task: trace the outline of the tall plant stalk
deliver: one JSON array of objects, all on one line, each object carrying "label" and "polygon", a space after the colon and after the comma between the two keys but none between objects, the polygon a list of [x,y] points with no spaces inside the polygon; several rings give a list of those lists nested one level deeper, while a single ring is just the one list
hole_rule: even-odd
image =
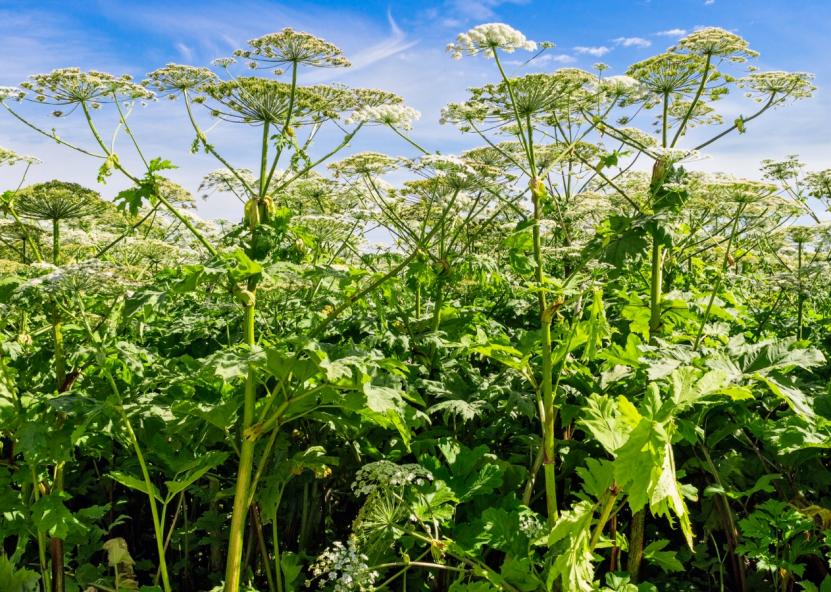
[{"label": "tall plant stalk", "polygon": [[538,303],[542,373],[540,384],[543,440],[543,468],[545,487],[547,521],[552,527],[558,517],[555,458],[556,452],[556,440],[555,436],[556,416],[555,394],[553,387],[553,371],[551,326],[553,311],[549,309],[546,293],[546,280],[540,228],[540,224],[543,216],[543,201],[546,195],[545,187],[537,175],[532,122],[527,118],[523,120],[517,108],[512,83],[505,73],[497,52],[494,48],[493,54],[502,79],[506,86],[518,128],[518,135],[525,150],[531,176],[529,182],[533,211],[532,239],[535,267],[535,281],[538,294]]}]

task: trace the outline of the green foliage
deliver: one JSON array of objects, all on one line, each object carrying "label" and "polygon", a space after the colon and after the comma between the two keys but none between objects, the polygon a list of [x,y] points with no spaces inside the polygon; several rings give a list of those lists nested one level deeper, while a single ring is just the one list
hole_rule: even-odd
[{"label": "green foliage", "polygon": [[[810,74],[737,70],[736,65],[757,55],[741,37],[718,28],[699,29],[617,77],[569,69],[507,77],[503,54],[539,47],[505,24],[486,24],[458,37],[453,53],[493,57],[498,77],[442,111],[442,120],[479,139],[479,146],[456,156],[421,147],[405,133],[418,115],[391,92],[304,83],[303,68],[347,65],[338,47],[290,28],[255,40],[233,54],[253,67],[244,77],[233,60],[219,60],[215,69],[170,64],[150,74],[142,86],[127,78],[69,68],[30,77],[21,90],[32,99],[18,116],[24,121],[39,103],[61,107],[57,121],[80,116],[91,137],[71,143],[36,123],[28,128],[83,154],[99,157],[98,180],[126,183],[113,204],[81,185],[56,181],[3,191],[0,208],[0,591],[177,590],[545,592],[830,589],[825,561],[831,529],[831,397],[828,353],[831,348],[830,235],[812,206],[827,198],[828,171],[805,173],[797,157],[763,163],[764,182],[699,171],[697,151],[730,133],[742,134],[764,112],[813,93]],[[238,198],[243,219],[235,223],[202,220],[191,211],[193,197],[162,174],[177,167],[161,156],[146,161],[128,114],[154,94],[180,99],[195,149],[224,167],[206,176],[199,192]],[[233,168],[202,123],[209,115],[252,134],[249,168]],[[373,124],[392,129],[416,157],[357,151],[323,169]],[[718,103],[731,89],[758,101],[739,118]],[[0,148],[0,165],[29,166],[35,161]],[[40,243],[51,234],[54,265],[45,262]],[[0,101],[22,98],[6,87]]]}]

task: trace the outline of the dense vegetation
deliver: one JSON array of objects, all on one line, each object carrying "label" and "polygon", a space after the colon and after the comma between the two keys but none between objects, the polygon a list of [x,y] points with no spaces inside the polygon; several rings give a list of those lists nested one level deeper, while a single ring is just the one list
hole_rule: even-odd
[{"label": "dense vegetation", "polygon": [[[67,68],[31,77],[18,88],[0,88],[5,117],[101,163],[98,181],[126,177],[132,186],[108,201],[92,188],[58,180],[28,185],[25,176],[37,160],[2,148],[0,162],[20,180],[0,200],[0,587],[4,592],[257,590],[534,591],[829,590],[831,401],[826,356],[831,343],[831,232],[820,214],[831,200],[831,170],[807,172],[796,156],[777,155],[775,138],[752,137],[771,149],[755,180],[697,172],[695,162],[726,135],[749,133],[759,116],[786,119],[785,105],[814,93],[811,75],[747,68],[756,54],[741,37],[720,29],[700,29],[618,77],[572,69],[510,77],[503,70],[505,53],[547,50],[504,24],[472,28],[449,47],[455,58],[492,58],[495,79],[443,110],[442,121],[479,140],[480,146],[456,156],[418,145],[407,133],[419,114],[388,91],[300,85],[304,69],[349,66],[339,49],[327,42],[286,28],[207,68],[171,64],[149,74],[141,85],[124,76]],[[215,157],[219,167],[198,189],[210,199],[240,199],[245,217],[237,225],[202,220],[193,213],[194,197],[164,175],[177,164],[142,150],[142,131],[130,126],[130,113],[159,98],[175,99],[194,137],[192,149]],[[251,131],[251,162],[230,162],[207,134],[211,118]],[[388,127],[390,144],[413,158],[358,151],[362,127]],[[59,129],[67,119],[87,126],[88,139],[69,139]]]}]

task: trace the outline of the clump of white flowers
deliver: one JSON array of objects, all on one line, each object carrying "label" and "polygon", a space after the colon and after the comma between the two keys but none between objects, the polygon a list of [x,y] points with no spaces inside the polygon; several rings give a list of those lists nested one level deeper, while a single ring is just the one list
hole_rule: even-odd
[{"label": "clump of white flowers", "polygon": [[25,163],[29,165],[41,163],[41,161],[35,157],[19,154],[12,150],[4,148],[0,145],[0,166],[6,165],[9,166],[13,166],[19,163]]},{"label": "clump of white flowers", "polygon": [[18,101],[22,100],[25,96],[25,91],[21,90],[20,88],[7,86],[0,86],[0,101],[2,101],[11,98]]},{"label": "clump of white flowers", "polygon": [[238,50],[234,52],[235,56],[249,60],[249,65],[253,68],[292,65],[296,66],[301,64],[314,67],[347,67],[351,65],[338,47],[322,39],[305,32],[295,31],[290,28],[285,28],[279,32],[271,33],[249,41],[250,49]]},{"label": "clump of white flowers", "polygon": [[693,162],[703,160],[708,158],[708,156],[696,150],[687,149],[676,147],[667,147],[653,146],[649,148],[649,152],[656,160],[660,160],[667,164],[676,164],[684,162]]},{"label": "clump of white flowers", "polygon": [[[32,75],[28,80],[20,84],[21,88],[32,93],[34,101],[54,105],[88,104],[95,109],[103,103],[125,100],[152,100],[155,96],[153,92],[141,85],[134,83],[131,76],[127,75],[118,76],[95,70],[83,71],[78,68],[71,67],[56,69],[49,73]],[[55,112],[56,116],[62,112]]]},{"label": "clump of white flowers", "polygon": [[622,97],[630,95],[634,95],[644,91],[643,87],[638,79],[625,75],[618,75],[605,78],[600,81],[600,86],[606,93],[615,97]]},{"label": "clump of white flowers", "polygon": [[421,113],[417,110],[406,105],[394,104],[383,104],[381,105],[369,105],[363,106],[353,112],[351,116],[346,120],[346,124],[353,124],[364,123],[388,125],[392,127],[408,130],[412,129],[412,124],[421,117]]},{"label": "clump of white flowers", "polygon": [[207,68],[169,63],[165,66],[149,73],[142,84],[146,87],[153,89],[161,95],[166,95],[173,100],[179,93],[195,89],[199,91],[204,85],[217,81],[217,76]]},{"label": "clump of white flowers", "polygon": [[413,463],[400,465],[384,460],[366,464],[357,471],[352,487],[356,495],[367,495],[379,489],[412,485],[421,485],[434,479],[431,472],[422,466]]},{"label": "clump of white flowers", "polygon": [[758,102],[774,101],[779,98],[779,102],[788,98],[797,100],[811,97],[816,88],[813,84],[814,74],[802,72],[769,71],[767,72],[754,72],[739,80],[737,85],[746,90],[746,96]]},{"label": "clump of white flowers", "polygon": [[208,173],[203,179],[198,188],[203,199],[208,199],[213,192],[226,192],[234,194],[238,199],[246,199],[250,188],[255,187],[257,180],[254,174],[250,169],[244,168],[231,170],[227,168],[223,168]]},{"label": "clump of white flowers", "polygon": [[451,103],[442,108],[439,121],[442,125],[450,123],[457,124],[462,131],[470,131],[472,122],[482,122],[488,115],[489,111],[488,107],[485,103],[477,101],[470,101],[463,103]]},{"label": "clump of white flowers", "polygon": [[51,270],[49,272],[24,282],[15,289],[15,296],[25,296],[40,293],[49,295],[66,294],[76,294],[80,292],[87,292],[104,293],[124,288],[125,277],[116,273],[116,267],[95,259],[90,259],[58,267],[50,264],[30,267],[34,268]]},{"label": "clump of white flowers", "polygon": [[415,170],[422,170],[426,168],[441,173],[451,173],[466,176],[472,176],[476,174],[475,170],[464,158],[454,155],[428,154],[420,157],[413,162],[412,168]]},{"label": "clump of white flowers", "polygon": [[531,542],[548,533],[545,523],[534,512],[522,512],[519,517],[519,529]]},{"label": "clump of white flowers", "polygon": [[[536,42],[527,39],[521,32],[506,24],[500,23],[489,23],[479,25],[457,36],[456,43],[448,44],[447,49],[452,55],[454,59],[460,59],[464,54],[473,56],[483,52],[488,57],[493,57],[497,48],[510,54],[518,49],[529,51],[535,51],[538,46]],[[542,47],[552,47],[551,43],[545,42]]]},{"label": "clump of white flowers", "polygon": [[693,54],[714,57],[721,57],[735,63],[745,62],[747,58],[754,58],[760,55],[756,51],[749,49],[749,43],[739,36],[724,29],[716,27],[706,27],[693,32],[679,41],[675,47],[671,48],[671,51],[686,51]]},{"label": "clump of white flowers", "polygon": [[374,585],[380,573],[368,568],[368,556],[358,550],[356,541],[354,537],[349,539],[346,545],[339,541],[335,542],[322,553],[311,566],[311,572],[314,578],[306,581],[306,587],[310,588],[314,585],[316,589],[327,588],[331,587],[332,592],[368,592],[374,589]]},{"label": "clump of white flowers", "polygon": [[330,164],[329,168],[334,172],[335,176],[372,175],[377,175],[389,172],[398,166],[401,159],[389,156],[382,153],[370,151],[364,151],[349,156],[337,162]]},{"label": "clump of white flowers", "polygon": [[810,194],[817,199],[831,199],[831,169],[825,169],[825,170],[809,173],[806,177],[806,183]]}]

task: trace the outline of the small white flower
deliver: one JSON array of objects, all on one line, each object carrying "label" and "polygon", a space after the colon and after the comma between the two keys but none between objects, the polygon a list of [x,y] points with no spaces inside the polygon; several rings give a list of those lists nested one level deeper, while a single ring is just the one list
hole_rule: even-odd
[{"label": "small white flower", "polygon": [[413,108],[404,105],[392,104],[384,104],[386,105],[368,106],[364,106],[356,110],[352,114],[346,121],[347,124],[367,123],[382,124],[407,130],[412,129],[412,123],[421,117],[421,113]]},{"label": "small white flower", "polygon": [[649,151],[654,158],[661,160],[669,164],[675,164],[685,162],[693,162],[703,160],[710,157],[696,150],[691,150],[674,147],[661,147],[656,146],[650,147]]}]

